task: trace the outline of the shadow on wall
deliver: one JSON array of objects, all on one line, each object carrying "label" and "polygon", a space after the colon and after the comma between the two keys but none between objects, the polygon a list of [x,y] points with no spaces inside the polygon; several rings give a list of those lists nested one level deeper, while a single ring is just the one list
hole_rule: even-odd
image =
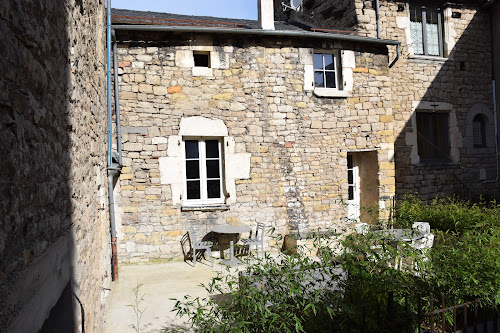
[{"label": "shadow on wall", "polygon": [[[412,59],[404,55],[393,70],[400,79],[399,83],[393,86],[393,100],[402,102],[395,103],[394,114],[401,117],[395,128],[396,142],[396,193],[400,198],[407,192],[417,192],[423,199],[431,200],[437,196],[456,195],[468,200],[473,199],[482,194],[490,198],[499,197],[498,183],[483,183],[484,180],[496,177],[495,145],[492,94],[491,57],[489,13],[485,10],[481,10],[476,13],[451,51],[447,59],[442,61],[435,61]],[[485,122],[477,127],[478,114]],[[430,82],[425,82],[423,76],[433,78]],[[479,141],[478,135],[483,136],[484,142]],[[464,12],[468,9],[465,5]]]},{"label": "shadow on wall", "polygon": [[[73,171],[74,164],[82,166],[89,160],[89,151],[80,150],[79,143],[72,140],[72,135],[85,133],[85,122],[74,115],[87,96],[76,96],[74,86],[84,87],[81,81],[85,80],[79,65],[70,62],[73,49],[68,43],[78,43],[68,31],[83,10],[82,1],[51,1],[0,1],[0,133],[0,276],[0,332],[67,332],[78,331],[84,324],[80,307],[73,295],[75,284],[73,277],[86,274],[84,266],[75,273],[73,262],[81,262],[77,259],[75,236],[88,231],[79,229],[83,226],[80,220],[84,209],[99,211],[96,194],[81,194],[94,188],[87,183],[85,170]],[[77,254],[86,253],[82,244]],[[84,223],[88,224],[94,219],[90,218]],[[89,111],[81,114],[87,118]]]}]

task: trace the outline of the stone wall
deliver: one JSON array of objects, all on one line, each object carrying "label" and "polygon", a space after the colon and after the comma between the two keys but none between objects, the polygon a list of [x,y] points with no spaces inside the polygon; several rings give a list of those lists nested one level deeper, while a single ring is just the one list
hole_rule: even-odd
[{"label": "stone wall", "polygon": [[[347,150],[375,150],[378,158],[378,195],[387,197],[394,192],[393,136],[391,91],[386,47],[331,42],[253,38],[227,40],[209,36],[168,36],[168,43],[162,34],[118,33],[118,39],[137,42],[119,43],[120,97],[124,155],[118,202],[118,223],[119,257],[122,262],[133,262],[178,258],[182,255],[180,240],[192,224],[205,236],[215,224],[245,224],[253,227],[258,220],[280,233],[305,233],[315,230],[347,226],[344,202],[347,198]],[[176,175],[183,177],[182,170],[162,168],[161,161],[173,156],[182,139],[181,121],[188,122],[195,117],[204,117],[223,124],[228,133],[224,140],[225,152],[249,158],[249,176],[234,179],[234,190],[226,201],[230,206],[219,210],[185,210],[173,185]],[[305,67],[312,58],[312,49],[343,49],[352,51],[354,88],[348,98],[320,98],[304,88]],[[189,64],[189,51],[201,48],[217,54],[217,65],[202,75]],[[230,166],[226,160],[226,168],[237,169],[246,165],[242,160]]]},{"label": "stone wall", "polygon": [[[457,194],[469,198],[479,194],[492,198],[500,196],[500,188],[497,182],[486,182],[496,178],[496,164],[494,131],[491,40],[489,11],[481,6],[481,1],[463,1],[461,5],[453,5],[446,7],[443,11],[445,58],[412,56],[414,52],[410,34],[409,1],[380,0],[380,14],[381,38],[401,41],[401,57],[394,67],[390,69],[393,103],[394,124],[396,140],[396,169],[397,193],[399,197],[409,192],[417,192],[425,199],[432,199],[437,196]],[[425,107],[434,111],[434,104],[438,110],[449,112],[450,126],[449,134],[450,146],[450,161],[441,165],[420,163],[417,144],[416,111]],[[305,12],[296,14],[303,20],[331,29],[354,29],[376,37],[376,15],[373,1],[363,0],[344,1],[340,0],[318,1],[311,0],[303,2],[312,8],[350,8],[357,18],[348,20],[317,21]],[[475,148],[472,141],[472,120],[479,113],[487,117],[486,148]],[[390,47],[390,59],[394,59],[396,52],[395,47]]]},{"label": "stone wall", "polygon": [[[469,189],[475,194],[484,194],[490,197],[499,197],[499,188],[497,183],[483,183],[484,180],[495,178],[494,124],[491,77],[491,53],[489,13],[472,2],[459,7],[452,7],[444,10],[444,38],[446,58],[420,58],[413,56],[413,48],[409,32],[409,15],[407,2],[401,9],[401,4],[391,1],[381,1],[381,14],[382,38],[392,39],[401,41],[401,60],[390,70],[394,82],[392,91],[394,105],[396,145],[396,176],[398,197],[408,192],[417,192],[425,199],[432,199],[437,196],[458,194],[467,198],[472,194]],[[437,109],[448,107],[449,116],[450,161],[441,165],[425,165],[419,162],[417,146],[416,118],[415,111],[419,109]],[[472,119],[479,111],[488,118],[486,133],[487,137],[487,146],[483,148],[472,147]],[[457,13],[460,17],[454,18]]]},{"label": "stone wall", "polygon": [[109,242],[105,189],[106,118],[105,75],[104,4],[99,0],[78,1],[1,1],[0,6],[0,151],[2,157],[0,163],[0,332],[36,332],[41,328],[68,283],[72,284],[74,292],[78,297],[85,312],[85,323],[82,324],[81,310],[75,299],[73,306],[64,315],[74,315],[75,332],[84,326],[86,332],[97,332],[102,330],[105,301],[102,287],[108,286]]}]

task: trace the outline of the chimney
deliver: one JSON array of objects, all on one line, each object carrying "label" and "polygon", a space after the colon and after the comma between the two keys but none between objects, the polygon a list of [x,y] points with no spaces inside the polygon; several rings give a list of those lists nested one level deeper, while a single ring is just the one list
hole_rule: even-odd
[{"label": "chimney", "polygon": [[274,5],[273,0],[258,0],[258,17],[259,27],[264,30],[275,30],[274,21]]}]

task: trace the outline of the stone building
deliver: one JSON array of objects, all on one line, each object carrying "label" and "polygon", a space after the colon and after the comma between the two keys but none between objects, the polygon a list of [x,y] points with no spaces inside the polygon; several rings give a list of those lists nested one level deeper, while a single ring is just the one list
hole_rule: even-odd
[{"label": "stone building", "polygon": [[306,0],[302,2],[259,1],[259,22],[115,10],[113,20],[118,42],[120,106],[122,113],[124,161],[118,189],[119,250],[122,263],[178,257],[181,253],[180,239],[192,224],[206,234],[214,224],[228,223],[253,225],[258,221],[273,227],[280,234],[306,234],[312,231],[345,226],[359,219],[369,221],[369,214],[364,210],[386,208],[392,196],[416,191],[423,199],[455,194],[471,198],[481,194],[498,198],[498,148],[495,133],[495,113],[493,99],[490,18],[481,1],[466,1],[462,4],[436,6],[434,1],[417,7],[410,1],[322,1]]},{"label": "stone building", "polygon": [[257,22],[119,10],[113,10],[113,21],[118,47],[120,113],[123,150],[123,166],[116,195],[119,256],[121,263],[175,258],[183,254],[180,241],[191,225],[206,235],[214,224],[242,224],[252,226],[257,222],[263,222],[281,234],[306,234],[313,231],[344,227],[361,217],[370,218],[360,207],[386,207],[395,191],[393,111],[390,65],[395,57],[388,54],[397,48],[397,42],[352,34],[313,32],[296,25],[275,22],[272,18],[272,3],[263,1],[260,5],[269,7]]},{"label": "stone building", "polygon": [[396,193],[398,197],[409,192],[417,192],[420,196],[429,200],[442,195],[457,195],[470,199],[482,194],[490,198],[498,198],[500,194],[498,179],[498,116],[493,97],[494,93],[492,70],[492,12],[490,5],[496,1],[465,0],[451,3],[446,1],[338,0],[304,0],[296,11],[286,5],[287,1],[275,1],[276,18],[288,22],[308,22],[327,29],[338,29],[367,32],[369,36],[394,40],[401,42],[401,57],[390,71],[395,143]]},{"label": "stone building", "polygon": [[105,27],[104,4],[99,0],[39,1],[10,1],[0,1],[0,284],[0,332],[71,332],[75,331],[100,332],[103,328],[107,288],[110,280],[109,253],[109,221],[107,216],[106,183],[106,114]]}]

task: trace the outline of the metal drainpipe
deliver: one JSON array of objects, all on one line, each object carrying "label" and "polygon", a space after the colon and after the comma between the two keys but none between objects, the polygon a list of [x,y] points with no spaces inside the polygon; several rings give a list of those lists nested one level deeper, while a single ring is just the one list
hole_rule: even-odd
[{"label": "metal drainpipe", "polygon": [[497,114],[496,91],[496,85],[495,68],[494,64],[495,60],[494,47],[494,39],[493,16],[493,12],[491,9],[490,14],[490,23],[491,37],[492,69],[492,79],[493,99],[494,121],[494,137],[495,141],[496,163],[496,178],[492,180],[486,180],[482,183],[493,183],[499,181],[499,174],[500,170],[499,161],[498,138],[498,121]]},{"label": "metal drainpipe", "polygon": [[111,103],[111,0],[106,0],[107,28],[107,109],[108,131],[108,165],[107,169],[108,173],[108,195],[111,238],[112,266],[112,280],[118,280],[117,250],[114,206],[113,185],[113,180],[115,175],[119,169],[117,170],[113,167],[112,154],[112,126]]},{"label": "metal drainpipe", "polygon": [[121,126],[120,117],[119,94],[118,70],[117,49],[116,35],[114,30],[112,30],[113,46],[113,61],[114,83],[115,109],[116,120],[117,138],[118,163],[121,167],[122,163],[122,153]]},{"label": "metal drainpipe", "polygon": [[380,18],[380,13],[379,0],[375,0],[376,21],[377,33],[377,37],[379,40],[381,35]]}]

